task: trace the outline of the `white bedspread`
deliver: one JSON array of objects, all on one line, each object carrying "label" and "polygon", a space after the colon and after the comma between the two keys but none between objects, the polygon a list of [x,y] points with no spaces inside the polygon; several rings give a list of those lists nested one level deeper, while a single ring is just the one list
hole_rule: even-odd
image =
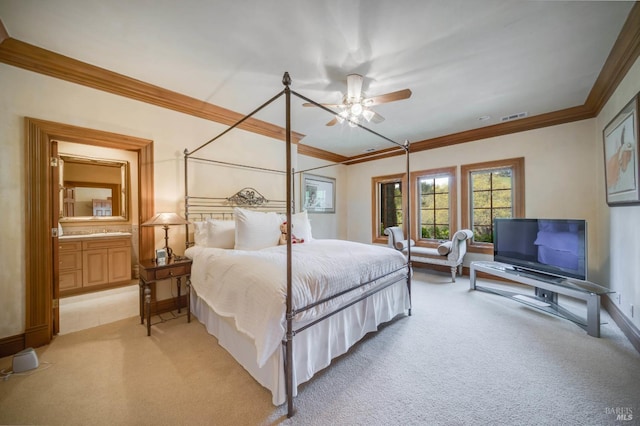
[{"label": "white bedspread", "polygon": [[[195,246],[188,249],[185,254],[193,260],[191,280],[193,290],[219,315],[233,318],[238,329],[254,340],[257,352],[257,364],[262,367],[274,351],[278,349],[286,331],[286,246],[277,246],[255,251],[228,250]],[[337,240],[315,240],[292,246],[292,290],[293,308],[299,308],[353,286],[354,284],[369,281],[400,268],[407,262],[400,252],[387,247]],[[358,296],[365,291],[367,287],[331,301],[328,307],[321,305],[298,315],[296,321],[307,321],[317,317],[323,312]],[[394,273],[399,276],[405,273],[406,268]]]}]

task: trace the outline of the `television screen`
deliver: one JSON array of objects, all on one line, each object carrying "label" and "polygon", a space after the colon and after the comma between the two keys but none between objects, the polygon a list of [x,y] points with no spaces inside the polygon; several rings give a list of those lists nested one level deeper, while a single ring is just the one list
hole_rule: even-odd
[{"label": "television screen", "polygon": [[563,219],[543,219],[511,218],[511,219],[494,219],[494,261],[508,264],[532,271],[563,277],[568,277],[586,280],[587,272],[587,236],[585,220]]}]

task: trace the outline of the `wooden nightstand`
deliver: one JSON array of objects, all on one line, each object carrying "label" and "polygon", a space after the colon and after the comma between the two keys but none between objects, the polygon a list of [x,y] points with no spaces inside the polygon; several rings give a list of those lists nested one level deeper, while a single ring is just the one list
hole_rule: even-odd
[{"label": "wooden nightstand", "polygon": [[163,265],[157,264],[155,260],[146,260],[139,262],[140,288],[140,309],[141,323],[143,325],[146,317],[147,335],[150,336],[150,321],[151,311],[150,307],[151,299],[151,293],[150,284],[158,281],[176,278],[178,291],[178,312],[180,312],[181,286],[181,281],[184,276],[187,288],[187,318],[190,323],[190,276],[192,260],[183,258],[176,260],[173,258]]}]

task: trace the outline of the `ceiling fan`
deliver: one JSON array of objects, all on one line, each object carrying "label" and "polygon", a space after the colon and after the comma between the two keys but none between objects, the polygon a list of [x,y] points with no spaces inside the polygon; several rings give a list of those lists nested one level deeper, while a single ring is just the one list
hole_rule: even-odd
[{"label": "ceiling fan", "polygon": [[[324,106],[330,108],[338,109],[338,115],[325,125],[330,126],[346,121],[350,126],[354,127],[364,121],[378,123],[384,121],[383,117],[371,109],[372,106],[392,102],[409,98],[412,94],[411,90],[406,89],[372,97],[366,97],[362,91],[363,76],[358,74],[349,74],[347,77],[347,93],[344,95],[342,104],[321,104]],[[316,106],[315,104],[309,103],[304,103],[303,106]]]}]

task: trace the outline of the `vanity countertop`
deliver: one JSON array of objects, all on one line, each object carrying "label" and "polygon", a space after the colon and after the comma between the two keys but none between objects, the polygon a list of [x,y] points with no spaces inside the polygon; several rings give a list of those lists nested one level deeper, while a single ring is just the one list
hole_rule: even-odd
[{"label": "vanity countertop", "polygon": [[83,234],[78,234],[64,235],[58,238],[61,240],[67,240],[88,239],[95,239],[113,237],[131,237],[133,233],[127,232],[99,232],[101,233]]}]

